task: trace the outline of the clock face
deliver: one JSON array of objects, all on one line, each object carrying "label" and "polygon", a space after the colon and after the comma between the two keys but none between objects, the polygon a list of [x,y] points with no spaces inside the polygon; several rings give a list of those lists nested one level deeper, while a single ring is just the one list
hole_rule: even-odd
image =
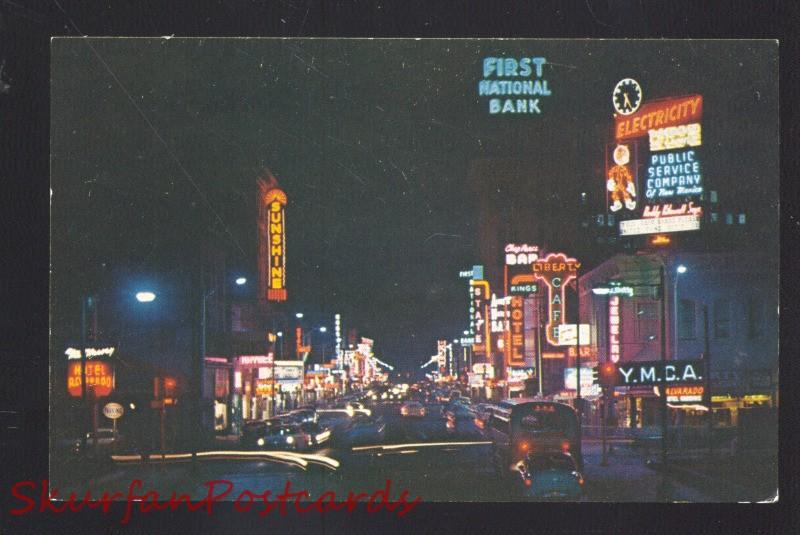
[{"label": "clock face", "polygon": [[614,89],[612,101],[615,110],[622,115],[630,115],[636,112],[639,108],[641,104],[643,95],[641,87],[638,82],[630,78],[626,78],[618,82]]}]

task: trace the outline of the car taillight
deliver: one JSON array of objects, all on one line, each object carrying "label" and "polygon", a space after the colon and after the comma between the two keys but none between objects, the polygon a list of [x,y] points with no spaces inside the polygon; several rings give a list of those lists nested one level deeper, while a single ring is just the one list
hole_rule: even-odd
[{"label": "car taillight", "polygon": [[532,479],[528,478],[525,478],[524,481],[524,483],[526,487],[530,487],[532,484]]},{"label": "car taillight", "polygon": [[564,442],[561,444],[561,448],[564,453],[565,453],[569,452],[570,446],[569,442]]},{"label": "car taillight", "polygon": [[521,441],[519,448],[523,451],[528,451],[530,447],[529,443],[524,441],[522,443]]}]

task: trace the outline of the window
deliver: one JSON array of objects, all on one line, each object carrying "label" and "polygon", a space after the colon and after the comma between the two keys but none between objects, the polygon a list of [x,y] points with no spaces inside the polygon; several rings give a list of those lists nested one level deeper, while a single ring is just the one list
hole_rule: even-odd
[{"label": "window", "polygon": [[714,302],[714,334],[715,338],[727,338],[730,334],[730,302],[726,299],[719,299]]},{"label": "window", "polygon": [[763,332],[763,320],[764,316],[763,311],[763,301],[759,298],[755,296],[750,296],[746,302],[747,338],[752,339],[757,338],[761,336]]},{"label": "window", "polygon": [[635,307],[636,311],[636,333],[638,340],[644,342],[656,340],[658,332],[658,316],[656,307],[656,303],[650,302],[638,302]]},{"label": "window", "polygon": [[718,198],[717,191],[712,190],[711,192],[710,190],[710,200],[713,204],[714,203],[718,202]]},{"label": "window", "polygon": [[746,221],[746,217],[744,213],[740,213],[738,217],[738,222],[740,225],[744,225]]},{"label": "window", "polygon": [[711,222],[717,222],[718,220],[718,213],[714,212],[712,212],[711,215]]},{"label": "window", "polygon": [[609,214],[607,219],[608,225],[609,227],[613,226],[615,221],[615,217],[613,214]]},{"label": "window", "polygon": [[603,226],[604,224],[605,219],[604,215],[597,215],[596,220],[598,226]]},{"label": "window", "polygon": [[733,224],[733,214],[728,213],[727,215],[726,213],[725,220],[726,224],[731,225]]},{"label": "window", "polygon": [[678,335],[680,340],[690,340],[696,338],[696,333],[695,329],[696,321],[695,315],[696,313],[694,300],[682,299],[679,301],[678,316]]}]

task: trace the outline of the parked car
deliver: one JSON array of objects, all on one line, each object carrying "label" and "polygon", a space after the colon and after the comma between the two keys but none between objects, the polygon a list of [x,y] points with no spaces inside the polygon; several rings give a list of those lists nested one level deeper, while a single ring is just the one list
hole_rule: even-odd
[{"label": "parked car", "polygon": [[409,401],[404,403],[401,407],[400,411],[402,416],[406,416],[423,417],[426,415],[426,409],[420,402],[416,401]]},{"label": "parked car", "polygon": [[516,483],[524,497],[538,499],[579,500],[583,494],[584,479],[573,457],[567,453],[551,453],[549,454],[530,454],[517,464],[517,469],[519,476]]}]

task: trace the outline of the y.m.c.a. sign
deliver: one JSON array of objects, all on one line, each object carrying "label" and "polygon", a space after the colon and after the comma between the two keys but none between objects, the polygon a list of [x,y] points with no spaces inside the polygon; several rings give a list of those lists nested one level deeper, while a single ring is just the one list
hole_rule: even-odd
[{"label": "y.m.c.a. sign", "polygon": [[666,383],[672,384],[679,383],[684,384],[699,383],[704,381],[705,373],[705,363],[701,360],[688,360],[684,361],[675,361],[664,363],[660,361],[618,364],[618,375],[616,385],[621,386],[638,386],[659,385],[663,379]]}]

